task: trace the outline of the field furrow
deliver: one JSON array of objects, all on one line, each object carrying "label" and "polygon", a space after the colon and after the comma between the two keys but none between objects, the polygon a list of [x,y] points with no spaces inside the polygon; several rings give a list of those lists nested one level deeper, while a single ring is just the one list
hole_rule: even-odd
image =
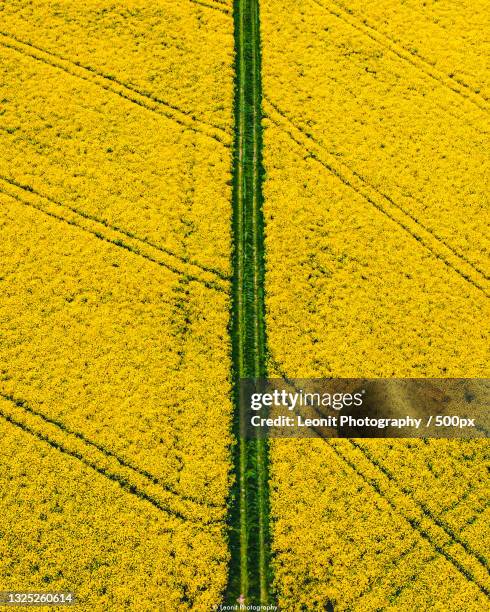
[{"label": "field furrow", "polygon": [[[88,447],[91,452],[96,448],[95,456],[103,455],[110,460],[114,459],[118,465],[142,477],[151,484],[160,487],[167,493],[174,495],[185,502],[192,502],[211,508],[222,508],[219,504],[210,503],[203,504],[201,500],[192,495],[188,496],[182,495],[169,486],[155,475],[132,464],[101,444],[86,437],[83,433],[69,429],[62,422],[57,421],[34,409],[23,400],[15,398],[0,391],[0,396],[9,402],[15,404],[16,408],[12,413],[12,405],[9,412],[4,414],[4,418],[14,420],[18,426],[30,427],[29,432],[40,437],[44,437],[47,442],[52,445],[58,445],[55,439],[61,440],[60,447],[67,449],[73,439],[81,440],[83,444],[76,444],[76,448],[83,448]],[[66,450],[66,452],[86,462],[87,458],[82,452]],[[48,424],[48,430],[54,434],[49,438],[45,436],[46,424]],[[97,472],[104,469],[97,466]],[[26,421],[26,419],[26,412],[29,416]]]},{"label": "field furrow", "polygon": [[451,80],[462,91],[473,96],[488,109],[488,68],[486,64],[489,48],[488,41],[480,34],[488,30],[490,23],[485,0],[459,1],[452,0],[442,5],[436,0],[426,1],[408,0],[401,5],[388,0],[368,5],[360,0],[320,0],[323,4],[336,7],[342,14],[369,29],[379,36],[383,37],[419,62],[423,62],[428,70],[434,70]]},{"label": "field furrow", "polygon": [[[146,499],[136,495],[71,456],[1,419],[0,425],[2,437],[0,477],[2,485],[2,514],[0,521],[3,536],[0,540],[0,571],[3,589],[18,589],[20,580],[51,590],[75,592],[79,609],[92,610],[135,608],[146,612],[154,609],[154,602],[164,597],[167,605],[176,609],[211,607],[225,585],[227,561],[224,526],[217,525],[202,526],[170,516]],[[116,568],[125,579],[117,579]]]},{"label": "field furrow", "polygon": [[[425,20],[410,13],[417,0],[366,5],[355,0],[318,0],[302,3],[262,0],[264,114],[264,202],[266,262],[266,317],[271,374],[292,378],[488,377],[487,357],[489,246],[484,228],[488,205],[487,183],[488,113],[486,96],[477,84],[483,74],[474,58],[486,48],[481,36],[470,36],[456,26],[465,20],[460,8],[424,3]],[[271,441],[271,518],[274,585],[279,605],[285,609],[350,611],[431,609],[460,612],[486,607],[490,590],[487,549],[488,529],[487,443],[484,439],[469,441],[275,439]],[[444,45],[428,15],[445,12],[459,17],[445,22]]]},{"label": "field furrow", "polygon": [[347,10],[343,4],[334,0],[310,0],[333,15],[344,21],[382,46],[402,60],[406,61],[420,70],[429,78],[435,80],[462,97],[468,100],[482,110],[489,111],[488,102],[479,92],[458,81],[452,74],[444,74],[434,67],[433,63],[421,56],[417,52],[407,49],[399,44],[388,35],[381,32],[374,26],[367,22],[365,18],[360,18],[352,15],[352,11]]},{"label": "field furrow", "polygon": [[[266,101],[265,108],[271,120],[288,134],[295,143],[303,148],[327,170],[331,172],[341,181],[356,192],[360,194],[371,204],[409,234],[449,267],[488,296],[488,284],[489,276],[436,234],[432,229],[424,226],[411,214],[406,211],[391,198],[372,185],[361,175],[331,155],[313,138],[299,128],[273,104]],[[459,260],[454,260],[455,255]]]},{"label": "field furrow", "polygon": [[[0,190],[23,205],[32,207],[57,220],[90,233],[97,238],[117,247],[122,248],[151,262],[164,267],[176,274],[184,276],[190,280],[202,283],[207,287],[218,291],[229,292],[228,286],[220,274],[218,279],[214,278],[216,272],[185,260],[185,259],[172,254],[167,250],[151,245],[148,241],[140,240],[129,232],[115,228],[75,209],[64,205],[39,193],[28,186],[22,186],[15,181],[0,176]],[[168,257],[174,257],[180,262],[178,263]],[[178,269],[183,263],[185,267]]]},{"label": "field furrow", "polygon": [[217,10],[225,14],[230,15],[232,14],[232,12],[225,2],[221,2],[217,0],[189,0],[196,4]]},{"label": "field furrow", "polygon": [[[232,103],[233,97],[233,19],[227,14],[231,9],[215,3],[216,10],[184,0],[162,0],[152,6],[137,2],[108,5],[101,0],[87,0],[81,9],[78,4],[66,3],[60,6],[39,2],[28,6],[21,0],[14,0],[2,7],[2,31],[16,36],[19,40],[96,72],[115,79],[113,85],[118,81],[161,100],[171,107],[177,108],[187,115],[194,116],[207,123],[220,126],[230,138],[233,125]],[[209,51],[219,49],[216,53]]]},{"label": "field furrow", "polygon": [[74,591],[80,610],[209,609],[224,597],[229,573],[228,500],[232,480],[232,418],[230,318],[233,77],[233,26],[229,6],[205,1],[212,9],[192,2],[164,0],[151,7],[138,2],[109,5],[103,0],[91,0],[83,5],[13,2],[1,7],[0,61],[0,292],[0,400],[2,439],[2,516],[0,520],[2,589],[37,588]]},{"label": "field furrow", "polygon": [[8,49],[14,50],[24,55],[46,64],[54,68],[60,69],[73,76],[91,82],[105,90],[114,93],[122,98],[150,111],[159,113],[184,127],[198,131],[226,146],[230,146],[230,137],[225,131],[216,126],[205,123],[190,113],[184,113],[178,107],[169,105],[158,98],[149,94],[139,91],[135,88],[112,77],[103,74],[91,67],[86,67],[50,52],[44,50],[30,43],[25,42],[12,35],[5,32],[0,32],[0,45]]}]

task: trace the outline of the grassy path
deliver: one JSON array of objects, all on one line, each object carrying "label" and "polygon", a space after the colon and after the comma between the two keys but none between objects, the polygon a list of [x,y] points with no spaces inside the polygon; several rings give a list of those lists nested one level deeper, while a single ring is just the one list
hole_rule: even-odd
[{"label": "grassy path", "polygon": [[234,192],[234,266],[232,331],[235,386],[235,433],[237,437],[237,446],[235,454],[236,478],[232,516],[231,546],[232,556],[228,597],[231,604],[239,598],[245,603],[269,603],[269,568],[267,440],[245,440],[245,415],[242,411],[239,381],[243,378],[257,378],[266,376],[264,308],[263,226],[261,180],[261,74],[259,11],[258,0],[235,0],[234,8],[236,57]]}]

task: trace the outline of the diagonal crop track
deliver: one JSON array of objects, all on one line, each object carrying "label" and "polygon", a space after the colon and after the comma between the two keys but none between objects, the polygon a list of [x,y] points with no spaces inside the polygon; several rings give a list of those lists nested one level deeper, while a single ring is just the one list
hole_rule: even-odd
[{"label": "diagonal crop track", "polygon": [[361,452],[370,464],[385,476],[387,481],[391,483],[405,496],[411,499],[421,512],[430,519],[435,525],[443,530],[453,541],[458,543],[469,555],[477,559],[486,570],[490,572],[490,566],[485,556],[476,550],[471,546],[452,528],[438,517],[429,507],[426,503],[417,498],[414,491],[404,483],[400,481],[388,467],[381,461],[375,457],[365,445],[354,439],[350,439],[349,442],[353,448]]},{"label": "diagonal crop track", "polygon": [[488,275],[484,273],[463,255],[459,253],[435,234],[434,230],[425,226],[417,219],[405,210],[396,202],[367,181],[364,177],[331,154],[321,144],[299,127],[274,103],[264,98],[264,108],[270,121],[277,127],[282,130],[301,148],[307,151],[314,160],[334,175],[343,183],[361,196],[382,214],[391,220],[418,242],[422,246],[431,252],[433,256],[440,260],[450,269],[487,296],[489,292],[488,283]]},{"label": "diagonal crop track", "polygon": [[245,416],[241,399],[240,379],[257,379],[266,375],[266,345],[264,315],[264,296],[263,227],[261,181],[261,96],[259,14],[258,0],[234,0],[236,59],[235,126],[233,221],[234,246],[233,263],[234,274],[233,289],[232,322],[235,415],[234,426],[237,443],[235,451],[236,482],[232,497],[230,544],[232,556],[227,597],[234,604],[237,599],[248,604],[255,603],[264,605],[269,602],[269,584],[270,580],[269,559],[267,443],[264,439],[247,440],[245,434]]},{"label": "diagonal crop track", "polygon": [[108,75],[90,66],[86,66],[42,48],[30,42],[22,40],[9,32],[0,31],[0,46],[52,67],[63,71],[71,76],[87,82],[104,90],[110,92],[131,103],[150,112],[155,113],[168,119],[183,127],[211,138],[229,148],[231,138],[224,128],[209,123],[164,101],[157,97],[141,90],[130,84]]},{"label": "diagonal crop track", "polygon": [[194,260],[185,257],[163,246],[157,244],[148,239],[137,235],[133,232],[116,225],[96,216],[75,207],[58,201],[46,194],[42,194],[30,185],[23,184],[12,178],[0,174],[0,180],[12,187],[37,196],[41,199],[48,201],[60,208],[64,208],[81,217],[102,225],[110,230],[122,234],[126,237],[148,246],[163,254],[179,260],[182,264],[200,268],[201,271],[210,273],[225,281],[231,281],[229,275],[219,269],[204,265]]},{"label": "diagonal crop track", "polygon": [[328,2],[321,0],[313,0],[311,1],[332,15],[343,21],[395,55],[400,59],[414,66],[432,80],[437,82],[462,98],[467,100],[484,112],[488,112],[488,101],[479,93],[457,79],[437,69],[433,63],[419,54],[408,49],[364,19],[356,15],[341,3],[335,0]]},{"label": "diagonal crop track", "polygon": [[83,434],[66,429],[62,424],[48,418],[29,406],[25,401],[17,399],[7,393],[0,391],[0,418],[60,452],[77,460],[100,475],[117,484],[125,491],[149,503],[170,517],[204,525],[212,525],[222,523],[224,519],[224,509],[216,505],[209,505],[205,501],[183,495],[162,483],[161,480],[134,466],[102,446],[87,439]]},{"label": "diagonal crop track", "polygon": [[15,405],[20,414],[29,415],[31,428],[41,431],[48,426],[57,435],[62,436],[62,442],[65,447],[69,444],[69,440],[75,439],[82,441],[92,453],[94,449],[109,459],[114,459],[117,464],[165,490],[165,492],[173,495],[185,502],[191,502],[200,505],[204,505],[210,508],[220,508],[220,505],[209,502],[204,503],[203,500],[196,497],[183,494],[169,485],[162,481],[162,479],[149,471],[133,464],[125,458],[119,455],[104,445],[89,438],[80,431],[71,428],[61,421],[47,415],[32,407],[26,400],[17,398],[11,394],[7,393],[0,389],[0,398]]},{"label": "diagonal crop track", "polygon": [[[474,549],[448,525],[439,518],[406,487],[380,462],[374,459],[363,445],[353,439],[345,439],[346,446],[342,444],[343,440],[325,438],[317,427],[312,426],[312,430],[326,443],[329,449],[344,463],[368,486],[389,505],[391,509],[405,520],[431,547],[486,596],[490,596],[490,575],[488,563],[484,556]],[[285,381],[297,390],[291,378],[289,378],[277,360],[271,356],[269,360],[276,373]]]},{"label": "diagonal crop track", "polygon": [[[373,468],[377,467],[369,461],[363,464],[362,457],[358,454],[347,454],[335,440],[325,440],[333,452],[350,467],[352,471],[388,503],[392,510],[404,519],[409,525],[458,571],[471,583],[475,585],[484,595],[490,596],[490,585],[488,571],[479,558],[475,556],[457,541],[443,528],[413,502],[413,499],[405,494],[401,495],[399,486],[394,488],[377,474],[373,473]],[[352,440],[348,440],[352,446]]]},{"label": "diagonal crop track", "polygon": [[25,186],[13,180],[0,175],[0,192],[15,200],[20,204],[34,209],[56,220],[77,228],[82,231],[91,234],[97,239],[122,249],[168,270],[177,275],[202,284],[209,289],[225,293],[229,293],[227,280],[217,275],[215,271],[184,259],[170,252],[137,237],[131,233],[115,227],[94,217],[59,202],[38,192],[29,186]]},{"label": "diagonal crop track", "polygon": [[217,0],[190,0],[192,3],[219,11],[227,15],[231,15],[231,11],[226,4]]}]

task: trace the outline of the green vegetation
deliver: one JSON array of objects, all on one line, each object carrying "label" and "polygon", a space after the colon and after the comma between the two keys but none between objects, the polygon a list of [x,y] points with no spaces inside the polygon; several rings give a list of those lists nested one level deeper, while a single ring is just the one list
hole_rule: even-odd
[{"label": "green vegetation", "polygon": [[234,601],[240,597],[247,603],[267,603],[269,599],[269,565],[267,440],[245,440],[239,379],[264,377],[266,373],[266,342],[264,324],[264,266],[261,176],[261,99],[259,9],[257,0],[235,0],[236,80],[235,115],[236,131],[234,167],[234,273],[232,329],[236,411],[235,432],[238,440],[235,453],[237,478],[233,494],[234,502],[231,536],[232,562],[230,570],[229,599]]}]

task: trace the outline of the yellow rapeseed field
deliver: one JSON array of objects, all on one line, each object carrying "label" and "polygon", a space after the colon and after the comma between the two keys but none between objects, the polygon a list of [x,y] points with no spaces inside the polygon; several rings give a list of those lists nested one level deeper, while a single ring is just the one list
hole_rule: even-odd
[{"label": "yellow rapeseed field", "polygon": [[[11,0],[0,4],[0,486],[0,591],[73,591],[81,611],[211,610],[220,603],[276,602],[282,610],[479,612],[487,607],[490,587],[486,542],[490,540],[486,440],[272,440],[268,452],[264,443],[237,442],[231,433],[245,424],[232,387],[241,372],[262,372],[285,377],[488,377],[489,262],[488,213],[488,8],[483,0],[384,0],[368,3],[357,0],[154,0]],[[265,227],[265,288],[262,281],[261,184]],[[269,571],[268,495],[270,499],[271,567]]]},{"label": "yellow rapeseed field", "polygon": [[489,97],[488,70],[488,57],[490,53],[490,43],[485,33],[490,29],[490,18],[487,1],[483,0],[441,2],[437,0],[405,0],[401,2],[382,0],[367,3],[360,0],[319,0],[318,5],[323,5],[328,11],[358,28],[374,39],[400,54],[408,61],[428,72],[432,77],[443,81],[465,97],[478,100],[478,96],[488,102]]},{"label": "yellow rapeseed field", "polygon": [[0,524],[1,590],[73,590],[82,610],[208,609],[221,598],[227,579],[226,504],[230,482],[230,344],[228,336],[230,267],[233,21],[227,3],[160,0],[111,3],[101,0],[86,2],[10,2],[0,5],[0,290],[0,425],[2,430],[1,487],[4,494]]},{"label": "yellow rapeseed field", "polygon": [[[315,0],[302,2],[262,0],[262,32],[264,107],[267,323],[272,372],[298,378],[314,376],[341,377],[488,377],[488,237],[484,230],[488,214],[488,104],[484,88],[486,47],[483,42],[484,3],[387,2],[373,3]],[[275,581],[279,604],[286,609],[324,609],[329,600],[335,610],[480,610],[486,607],[490,584],[483,542],[489,539],[488,498],[484,479],[489,450],[485,442],[275,440],[271,449],[272,526]]]},{"label": "yellow rapeseed field", "polygon": [[222,543],[222,529],[220,525],[208,525],[205,529],[198,523],[171,516],[131,491],[122,489],[119,483],[94,470],[90,463],[90,453],[80,450],[87,462],[67,452],[68,443],[62,452],[51,444],[54,440],[54,431],[46,432],[46,438],[34,434],[21,409],[15,414],[9,401],[0,398],[0,412],[12,419],[1,423],[2,507],[0,550],[0,568],[3,588],[75,592],[81,610],[124,610],[184,609],[193,604],[196,609],[208,609],[216,600],[227,559]]}]

